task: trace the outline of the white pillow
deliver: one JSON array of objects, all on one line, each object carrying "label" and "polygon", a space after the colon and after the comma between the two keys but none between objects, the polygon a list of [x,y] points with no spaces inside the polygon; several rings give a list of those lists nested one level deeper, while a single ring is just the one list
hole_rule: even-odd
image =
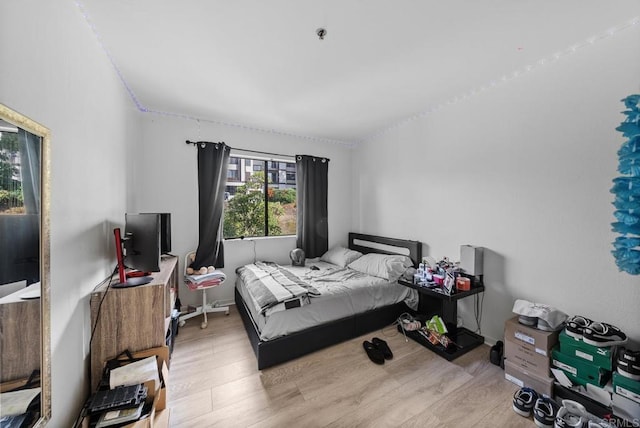
[{"label": "white pillow", "polygon": [[336,246],[331,249],[321,256],[320,260],[326,262],[331,263],[337,265],[341,267],[346,267],[350,263],[361,257],[362,253],[339,246]]},{"label": "white pillow", "polygon": [[389,255],[374,253],[370,253],[364,255],[348,265],[348,267],[355,270],[369,275],[379,277],[394,282],[404,273],[406,269],[413,266],[413,263],[408,256],[400,255]]}]

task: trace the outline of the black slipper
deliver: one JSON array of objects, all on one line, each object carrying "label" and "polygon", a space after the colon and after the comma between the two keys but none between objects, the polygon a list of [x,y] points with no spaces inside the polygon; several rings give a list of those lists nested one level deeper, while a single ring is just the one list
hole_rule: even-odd
[{"label": "black slipper", "polygon": [[375,336],[372,340],[372,344],[380,351],[382,352],[384,358],[388,360],[392,359],[393,358],[393,354],[388,345],[386,341],[383,340],[376,337]]},{"label": "black slipper", "polygon": [[364,341],[363,346],[370,360],[375,363],[380,365],[384,364],[384,354],[378,349],[372,343],[368,341]]}]

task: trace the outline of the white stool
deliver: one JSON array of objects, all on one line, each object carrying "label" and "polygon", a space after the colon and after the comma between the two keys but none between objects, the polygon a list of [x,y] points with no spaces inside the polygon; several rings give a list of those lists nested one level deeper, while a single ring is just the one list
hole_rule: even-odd
[{"label": "white stool", "polygon": [[[197,307],[196,311],[182,315],[182,313],[179,318],[179,325],[183,326],[186,320],[202,314],[204,319],[201,325],[201,329],[206,328],[208,324],[207,313],[222,312],[229,316],[229,306],[218,306],[218,302],[208,303],[207,300],[206,291],[211,288],[213,288],[224,283],[224,279],[218,284],[213,286],[198,288],[202,293],[202,306]],[[189,282],[186,279],[187,274],[186,269],[192,261],[191,257],[195,255],[195,252],[191,252],[185,257],[185,282]]]}]

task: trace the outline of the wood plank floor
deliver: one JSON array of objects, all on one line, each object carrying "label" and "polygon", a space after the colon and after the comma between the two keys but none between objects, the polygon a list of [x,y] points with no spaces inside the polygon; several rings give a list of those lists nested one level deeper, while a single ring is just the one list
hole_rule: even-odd
[{"label": "wood plank floor", "polygon": [[[237,310],[232,305],[230,315],[210,314],[208,329],[200,329],[201,317],[191,319],[179,330],[171,362],[168,405],[171,409],[171,428],[225,427],[526,427],[535,427],[533,421],[515,414],[511,407],[511,399],[518,386],[504,380],[504,371],[488,362],[489,347],[482,346],[452,362],[447,361],[412,341],[407,341],[391,327],[345,342],[266,370],[258,371],[256,360]],[[371,363],[362,347],[362,342],[375,336],[386,339],[395,357],[381,366]]]}]

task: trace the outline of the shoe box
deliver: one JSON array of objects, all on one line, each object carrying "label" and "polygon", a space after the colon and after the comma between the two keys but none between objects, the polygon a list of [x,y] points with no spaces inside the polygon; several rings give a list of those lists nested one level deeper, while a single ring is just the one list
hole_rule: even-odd
[{"label": "shoe box", "polygon": [[562,330],[559,335],[559,344],[560,352],[568,356],[584,360],[589,363],[600,367],[606,370],[611,371],[613,367],[613,360],[616,353],[616,347],[600,347],[588,344],[567,334],[565,330]]},{"label": "shoe box", "polygon": [[620,395],[637,403],[640,404],[640,381],[634,380],[624,376],[614,371],[613,376],[613,385],[614,393]]},{"label": "shoe box", "polygon": [[518,343],[528,345],[532,348],[534,352],[544,355],[548,354],[547,351],[553,348],[553,347],[558,341],[558,336],[559,332],[550,332],[541,330],[518,323],[518,317],[516,316],[506,321],[505,326],[505,341],[514,341]]},{"label": "shoe box", "polygon": [[505,379],[521,387],[528,387],[534,389],[539,394],[545,394],[549,396],[553,396],[553,389],[554,379],[548,376],[543,376],[535,372],[531,372],[506,359],[504,362],[505,375]]},{"label": "shoe box", "polygon": [[552,365],[557,368],[561,369],[572,378],[579,378],[574,382],[583,385],[589,383],[600,387],[604,386],[610,377],[611,372],[597,365],[590,363],[586,360],[581,358],[563,353],[559,347],[555,347],[552,351]]},{"label": "shoe box", "polygon": [[505,348],[504,355],[506,360],[510,362],[513,366],[519,367],[522,371],[535,374],[542,378],[549,378],[551,350],[558,341],[558,332],[550,332],[539,330],[535,328],[523,325],[518,322],[518,316],[508,320],[505,324]]},{"label": "shoe box", "polygon": [[590,384],[601,387],[605,384],[610,377],[613,367],[613,361],[616,354],[616,347],[599,347],[586,343],[581,339],[577,339],[567,334],[563,329],[559,334],[559,346],[553,349],[552,360],[553,366],[562,369],[569,378],[575,384],[584,386]]}]

